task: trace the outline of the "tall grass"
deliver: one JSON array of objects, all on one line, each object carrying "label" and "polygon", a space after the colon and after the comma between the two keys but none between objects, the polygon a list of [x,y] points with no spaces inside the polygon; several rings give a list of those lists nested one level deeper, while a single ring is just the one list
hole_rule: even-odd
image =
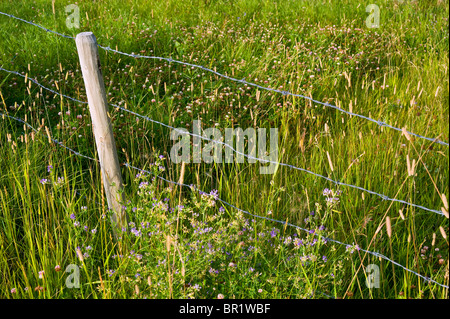
[{"label": "tall grass", "polygon": [[[45,127],[58,140],[85,155],[96,157],[88,108],[46,92],[18,77],[0,72],[1,111],[24,119],[45,134],[40,135],[5,117],[0,128],[0,271],[1,281],[0,296],[7,298],[216,298],[220,293],[229,298],[448,298],[448,289],[426,283],[414,274],[351,247],[341,247],[323,242],[318,236],[243,215],[194,190],[182,189],[149,177],[136,177],[137,171],[123,167],[126,205],[132,224],[121,240],[127,245],[119,246],[112,236],[106,200],[103,193],[99,166],[48,142]],[[54,13],[50,1],[30,1],[1,1],[0,10],[73,36],[82,31],[93,31],[100,44],[124,51],[167,57],[212,67],[218,71],[259,84],[306,95],[423,135],[437,137],[448,143],[448,1],[380,1],[381,28],[367,29],[365,5],[357,1],[193,1],[78,1],[81,13],[80,30],[68,30],[64,6],[71,2],[57,1]],[[301,99],[279,95],[230,82],[199,70],[154,60],[131,58],[99,51],[109,101],[162,122],[191,130],[194,119],[201,119],[204,128],[251,127],[279,128],[279,160],[338,180],[434,209],[444,207],[442,194],[448,197],[448,147],[417,139],[407,139],[403,134]],[[325,180],[280,166],[273,175],[259,175],[259,164],[186,164],[183,180],[208,193],[217,189],[219,197],[245,210],[312,229],[328,237],[386,255],[410,269],[448,286],[448,240],[441,235],[440,227],[448,234],[448,218],[348,188],[341,188],[338,202],[323,194],[325,189],[339,190]],[[25,23],[0,16],[0,60],[3,68],[26,73],[48,87],[82,100],[86,98],[74,42],[43,31]],[[182,167],[167,160],[172,144],[169,130],[113,109],[110,113],[121,163],[128,162],[174,181],[180,180]],[[380,288],[367,288],[365,268],[372,263],[380,268]],[[80,288],[68,288],[66,268],[72,264],[80,267]],[[413,175],[408,171],[407,158],[416,163]],[[390,217],[390,236],[386,231],[386,217]]]}]

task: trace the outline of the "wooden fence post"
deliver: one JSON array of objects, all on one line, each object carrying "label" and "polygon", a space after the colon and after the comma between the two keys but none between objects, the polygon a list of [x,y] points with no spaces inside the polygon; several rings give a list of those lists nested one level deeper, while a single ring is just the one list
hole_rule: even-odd
[{"label": "wooden fence post", "polygon": [[92,32],[83,32],[76,35],[76,44],[86,91],[96,144],[101,167],[102,176],[109,209],[113,210],[113,214],[111,219],[115,235],[127,226],[127,217],[121,203],[123,203],[123,195],[121,192],[123,188],[123,184],[111,122],[109,117],[107,101],[104,82],[101,69],[96,38]]}]

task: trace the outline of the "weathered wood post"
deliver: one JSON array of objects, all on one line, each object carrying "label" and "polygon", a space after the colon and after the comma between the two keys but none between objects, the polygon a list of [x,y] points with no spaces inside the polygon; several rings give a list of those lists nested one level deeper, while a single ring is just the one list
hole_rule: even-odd
[{"label": "weathered wood post", "polygon": [[116,237],[118,231],[127,226],[127,216],[120,202],[123,202],[123,195],[121,191],[123,188],[123,184],[112,127],[108,112],[108,106],[103,77],[101,72],[101,68],[96,38],[92,32],[83,32],[76,35],[76,44],[87,95],[97,149],[100,162],[103,181],[109,209],[113,210],[113,214],[111,219]]}]

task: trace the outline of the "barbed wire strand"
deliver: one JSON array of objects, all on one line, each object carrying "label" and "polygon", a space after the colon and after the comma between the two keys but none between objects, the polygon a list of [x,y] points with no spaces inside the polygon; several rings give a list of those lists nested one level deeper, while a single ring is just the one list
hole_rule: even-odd
[{"label": "barbed wire strand", "polygon": [[[110,104],[110,105],[121,110],[129,113],[154,123],[176,131],[182,134],[189,135],[203,139],[227,147],[236,153],[250,159],[257,160],[263,163],[268,163],[288,167],[297,170],[302,171],[320,178],[324,179],[337,185],[350,187],[379,197],[385,200],[401,203],[417,208],[435,213],[440,215],[445,216],[442,211],[431,209],[424,206],[393,198],[387,196],[358,186],[334,180],[330,178],[303,168],[297,167],[293,165],[269,160],[256,157],[244,153],[237,150],[232,146],[226,143],[208,138],[188,131],[173,127],[164,123],[154,120],[149,117],[127,109],[115,104]],[[42,88],[78,103],[87,104],[87,103],[60,93],[44,86],[35,80],[28,77],[28,79]],[[0,70],[12,73],[25,78],[25,76],[15,71],[10,71],[0,67]]]},{"label": "barbed wire strand", "polygon": [[[24,124],[36,133],[44,135],[44,134],[37,129],[36,129],[28,123],[21,119],[10,115],[5,114],[0,112],[0,117],[5,118],[3,117],[7,117],[14,120]],[[70,148],[65,146],[65,145],[49,136],[48,136],[53,142],[62,147],[68,150],[74,154],[78,156],[86,158],[90,160],[96,161],[99,162],[97,160],[88,156],[85,156],[74,150]],[[78,190],[74,189],[74,192],[81,197],[83,197],[87,199],[87,195],[82,195]],[[318,290],[315,291],[318,292],[327,297],[330,298],[334,299],[334,297],[324,293]],[[94,202],[99,205],[101,205],[97,202]]]},{"label": "barbed wire strand", "polygon": [[[239,208],[232,204],[216,196],[215,199],[226,205],[235,209],[241,212],[259,219],[263,219],[274,222],[293,227],[309,233],[311,234],[311,230],[306,229],[288,222],[275,219],[263,216],[256,215],[240,208]],[[445,285],[439,283],[435,281],[428,277],[422,275],[398,263],[379,253],[367,250],[360,248],[356,248],[356,249],[372,255],[387,260],[385,261],[391,262],[407,271],[412,273],[418,276],[426,281],[434,283],[440,286],[448,289],[449,287]],[[156,177],[166,182],[180,186],[188,187],[197,191],[202,194],[211,195],[204,192],[190,185],[172,181],[156,174]],[[313,235],[323,239],[327,242],[330,241],[348,247],[353,247],[353,245],[346,244],[337,240],[326,237],[319,234],[314,231]],[[128,163],[124,163],[123,165],[130,168],[134,169],[147,174],[152,174],[151,172],[131,165]]]},{"label": "barbed wire strand", "polygon": [[98,162],[98,160],[88,156],[86,156],[66,146],[61,142],[45,134],[39,130],[35,128],[25,121],[19,118],[0,112],[0,117],[7,117],[22,123],[32,130],[37,133],[48,137],[51,141],[68,150],[74,154],[81,157]]},{"label": "barbed wire strand", "polygon": [[[288,222],[254,214],[240,208],[214,195],[214,198],[224,204],[241,212],[259,219],[263,219],[290,226],[306,232],[311,233],[311,230],[306,229]],[[357,249],[372,255],[386,260],[402,268],[407,271],[416,275],[428,282],[434,283],[440,286],[448,289],[449,287],[433,280],[433,279],[424,276],[398,263],[379,253],[363,249],[358,247]],[[66,146],[52,137],[48,136],[54,143],[68,150],[77,156],[98,162],[96,159],[84,155]],[[171,184],[175,184],[179,186],[188,187],[202,194],[211,195],[204,192],[195,187],[185,184],[169,180],[156,174],[156,177]],[[24,124],[34,131],[43,135],[40,131],[36,129],[28,123],[21,119],[16,117],[5,114],[0,112],[0,116],[12,119]],[[326,242],[330,241],[347,247],[353,247],[353,245],[346,244],[337,240],[329,238],[313,232],[313,236],[319,236],[319,238],[323,238]],[[127,163],[123,163],[124,166],[134,169],[147,174],[152,174],[151,172],[134,166]]]},{"label": "barbed wire strand", "polygon": [[181,134],[186,134],[206,140],[218,144],[220,144],[231,149],[232,151],[249,159],[258,160],[263,163],[268,163],[288,167],[292,169],[299,170],[308,173],[326,180],[333,183],[337,185],[344,186],[357,189],[379,197],[385,200],[401,203],[435,213],[441,215],[445,216],[442,211],[432,209],[419,205],[407,202],[407,201],[391,198],[383,194],[378,193],[355,185],[349,184],[334,180],[330,178],[303,168],[297,167],[293,165],[269,160],[256,157],[241,152],[237,150],[230,145],[221,141],[214,140],[200,135],[172,127],[172,126],[159,122],[148,117],[132,111],[126,109],[113,104],[110,104],[113,106],[149,121],[175,130]]},{"label": "barbed wire strand", "polygon": [[[315,103],[336,109],[349,115],[356,116],[398,131],[402,131],[401,128],[394,127],[384,122],[367,117],[356,113],[350,112],[336,106],[316,100],[306,96],[276,89],[266,87],[253,83],[245,81],[245,78],[240,80],[228,76],[203,66],[184,62],[169,58],[131,54],[123,52],[99,45],[102,49],[131,57],[163,60],[197,68],[207,71],[229,80],[248,85],[264,90],[307,99]],[[247,158],[259,160],[263,162],[286,166],[307,172],[325,179],[338,185],[342,185],[356,188],[381,197],[385,200],[391,200],[406,204],[430,211],[442,214],[441,212],[403,201],[390,198],[384,195],[373,192],[354,185],[337,182],[331,179],[307,170],[290,165],[261,159],[248,155]],[[431,282],[448,289],[448,287],[405,267],[398,263],[379,253],[359,248],[362,251],[377,257],[382,258],[418,276],[427,282]],[[271,221],[294,227],[304,231],[309,232],[308,230],[287,222],[253,214],[237,207],[219,198],[215,198],[221,202],[244,213],[254,217]],[[1,12],[0,13],[9,17],[14,18],[60,36],[71,39],[75,39],[74,37],[65,35],[12,15]],[[116,105],[111,105],[153,122],[176,130],[182,134],[189,133],[178,129],[154,120]],[[55,139],[49,137],[53,142],[78,156],[97,161],[96,159],[84,155],[66,146]],[[49,91],[79,103],[87,104],[88,103],[70,97],[40,85],[36,80],[29,78],[32,82]],[[407,131],[408,134],[444,145],[449,146],[449,144],[436,139],[426,137]],[[20,119],[0,112],[0,116],[11,118],[24,124],[36,132],[43,134],[35,129],[28,123]],[[314,232],[314,236],[319,236],[326,240],[342,245],[351,246],[333,239],[321,236]],[[188,185],[168,180],[158,175],[157,177],[167,182],[182,186],[191,187]],[[237,153],[246,156],[246,154],[239,152],[227,144],[217,141],[211,139],[207,139],[213,142],[222,144],[229,147]],[[124,163],[125,166],[144,172],[149,173],[151,172],[130,165],[129,163]],[[1,70],[23,76],[18,72],[6,70],[0,67]],[[194,134],[188,134],[190,135],[206,139],[202,136]],[[325,294],[325,296],[332,297]]]},{"label": "barbed wire strand", "polygon": [[65,38],[71,39],[75,39],[75,37],[69,36],[52,30],[44,27],[40,25],[34,23],[23,19],[7,13],[1,12],[0,13],[0,14],[19,20],[26,23],[37,27],[42,29],[47,32],[55,34],[61,36]]},{"label": "barbed wire strand", "polygon": [[46,90],[55,94],[66,98],[72,101],[83,104],[88,104],[88,102],[82,101],[63,94],[54,90],[44,86],[38,82],[38,81],[33,78],[23,75],[20,73],[16,71],[7,70],[1,67],[0,66],[0,70],[4,71],[8,73],[14,74],[21,77],[26,78],[40,87]]},{"label": "barbed wire strand", "polygon": [[[384,122],[380,120],[376,120],[369,117],[348,111],[334,105],[316,100],[310,97],[299,94],[292,93],[290,92],[262,86],[251,82],[246,81],[245,78],[240,80],[220,73],[209,68],[199,65],[184,62],[169,58],[160,57],[154,56],[147,56],[135,54],[131,54],[123,52],[99,45],[99,47],[105,50],[124,55],[136,58],[142,58],[163,60],[197,68],[201,69],[205,71],[210,72],[216,75],[229,80],[258,88],[262,90],[270,91],[282,94],[282,95],[298,97],[306,99],[318,104],[335,109],[346,114],[364,119],[375,123],[382,127],[386,127],[398,131],[403,132],[402,128],[398,128]],[[449,144],[435,138],[431,138],[420,135],[412,132],[405,131],[410,135],[423,139],[435,142],[442,145],[449,146]]]},{"label": "barbed wire strand", "polygon": [[[345,110],[337,106],[324,102],[319,101],[307,96],[290,92],[262,86],[245,80],[245,78],[240,80],[226,75],[206,67],[199,65],[185,62],[170,58],[153,56],[149,56],[131,53],[128,53],[117,50],[98,44],[99,47],[107,51],[135,58],[157,59],[184,65],[198,68],[229,80],[258,88],[262,90],[271,91],[285,95],[303,98],[324,106],[332,108],[352,116],[359,117],[377,124],[381,127],[386,127],[400,132],[404,129],[395,127],[380,120],[376,120],[369,117],[348,111]],[[0,11],[0,14],[19,20],[60,36],[71,39],[75,39],[74,37],[62,34],[51,30],[31,22]],[[449,144],[435,138],[426,137],[412,132],[406,131],[410,135],[426,140],[435,142],[442,145],[449,146]]]}]

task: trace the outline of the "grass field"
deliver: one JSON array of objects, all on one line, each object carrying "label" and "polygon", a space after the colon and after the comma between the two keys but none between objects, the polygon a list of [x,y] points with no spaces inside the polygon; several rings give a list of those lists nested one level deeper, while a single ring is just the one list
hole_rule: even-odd
[{"label": "grass field", "polygon": [[[88,107],[39,88],[30,78],[51,89],[80,100],[87,100],[74,39],[63,38],[18,20],[0,14],[0,67],[28,76],[24,78],[0,70],[0,113],[25,120],[43,135],[4,115],[0,122],[0,298],[364,298],[437,299],[448,298],[448,289],[425,280],[386,260],[364,252],[357,247],[384,255],[405,267],[448,287],[449,283],[448,217],[420,208],[387,200],[351,187],[340,186],[305,172],[280,165],[274,174],[259,174],[260,163],[190,163],[184,166],[170,162],[171,130],[111,107],[110,113],[120,161],[152,172],[148,175],[122,165],[125,203],[130,225],[114,239],[98,162],[78,156],[48,140],[47,134],[85,156],[97,158]],[[81,28],[67,28],[65,7],[72,1],[1,0],[0,10],[72,37],[83,31],[93,31],[99,44],[128,53],[166,57],[211,68],[235,78],[302,95],[426,136],[449,143],[449,20],[449,2],[440,0],[414,1],[293,1],[220,0],[152,1],[78,1]],[[408,138],[403,133],[301,98],[270,92],[227,80],[206,71],[156,59],[133,58],[99,49],[108,101],[171,126],[192,130],[193,120],[201,120],[204,128],[278,128],[278,162],[286,163],[393,198],[448,213],[449,147],[420,138]],[[245,211],[298,225],[309,232],[245,214],[220,202],[216,196]],[[380,27],[368,28],[366,7],[373,2],[380,8]],[[176,187],[151,175],[192,185],[192,189]],[[349,245],[340,245],[323,238],[327,237]],[[368,278],[379,285],[367,287]]]}]

